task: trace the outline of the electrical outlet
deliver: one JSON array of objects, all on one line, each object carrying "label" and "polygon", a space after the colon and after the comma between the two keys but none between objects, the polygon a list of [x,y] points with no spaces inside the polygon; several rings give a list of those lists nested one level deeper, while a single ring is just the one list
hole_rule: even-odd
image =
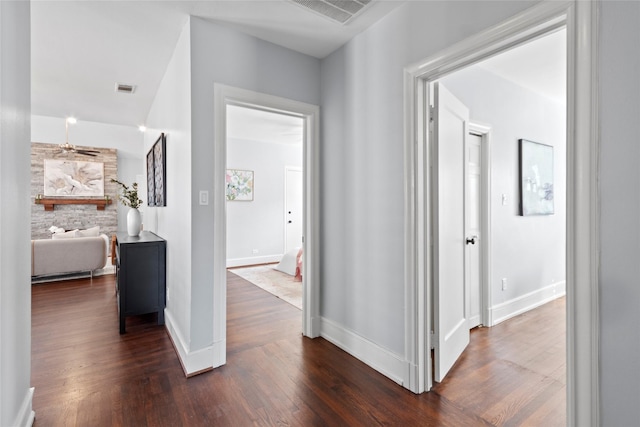
[{"label": "electrical outlet", "polygon": [[507,288],[507,280],[508,279],[504,278],[502,280],[502,289],[504,292]]},{"label": "electrical outlet", "polygon": [[506,194],[502,194],[501,202],[503,206],[506,206],[507,204],[507,196]]},{"label": "electrical outlet", "polygon": [[167,286],[166,291],[166,300],[168,301],[170,300],[170,296],[169,289]]},{"label": "electrical outlet", "polygon": [[258,254],[259,252],[259,250],[257,249],[253,249],[252,252],[252,254]]}]

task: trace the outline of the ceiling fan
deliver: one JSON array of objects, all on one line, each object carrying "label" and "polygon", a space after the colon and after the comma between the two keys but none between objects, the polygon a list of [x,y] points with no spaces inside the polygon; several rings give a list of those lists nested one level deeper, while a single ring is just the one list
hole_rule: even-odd
[{"label": "ceiling fan", "polygon": [[73,153],[90,156],[95,156],[101,152],[95,150],[91,150],[79,148],[72,144],[68,143],[68,131],[69,123],[73,124],[76,123],[76,119],[71,117],[70,117],[65,120],[65,132],[66,138],[64,144],[59,144],[60,153]]}]

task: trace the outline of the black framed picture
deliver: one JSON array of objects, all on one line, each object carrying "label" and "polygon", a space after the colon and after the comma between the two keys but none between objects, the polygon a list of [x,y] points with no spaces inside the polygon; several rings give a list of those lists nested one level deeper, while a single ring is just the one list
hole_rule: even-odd
[{"label": "black framed picture", "polygon": [[520,212],[522,216],[537,215],[550,215],[554,214],[554,176],[553,147],[548,145],[520,138]]},{"label": "black framed picture", "polygon": [[148,206],[166,206],[166,138],[163,132],[151,148],[147,154],[147,186]]},{"label": "black framed picture", "polygon": [[147,154],[146,162],[147,170],[147,206],[155,206],[155,182],[154,163],[153,148]]}]

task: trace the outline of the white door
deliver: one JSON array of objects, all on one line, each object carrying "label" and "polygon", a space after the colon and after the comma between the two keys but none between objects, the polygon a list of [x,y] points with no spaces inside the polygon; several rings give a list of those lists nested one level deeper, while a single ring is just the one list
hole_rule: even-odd
[{"label": "white door", "polygon": [[482,137],[474,134],[468,134],[465,153],[467,168],[467,179],[465,193],[466,252],[465,272],[466,276],[467,310],[468,328],[471,329],[481,324],[481,307],[480,290],[481,266],[480,262],[481,246],[480,220],[481,196],[481,149]]},{"label": "white door", "polygon": [[440,383],[469,343],[469,332],[465,304],[465,214],[465,195],[464,191],[466,174],[465,143],[468,133],[469,110],[442,85],[436,82],[434,96],[434,138],[433,193],[435,197],[433,238],[434,244],[434,379]]},{"label": "white door", "polygon": [[302,246],[303,224],[303,179],[302,168],[286,167],[285,172],[285,254],[291,250]]}]

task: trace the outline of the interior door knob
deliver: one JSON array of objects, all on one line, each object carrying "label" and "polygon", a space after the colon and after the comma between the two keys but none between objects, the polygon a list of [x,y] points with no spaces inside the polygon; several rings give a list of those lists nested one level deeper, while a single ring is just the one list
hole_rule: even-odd
[{"label": "interior door knob", "polygon": [[475,244],[476,242],[477,236],[473,236],[470,238],[466,238],[466,242],[467,246],[469,244]]}]

